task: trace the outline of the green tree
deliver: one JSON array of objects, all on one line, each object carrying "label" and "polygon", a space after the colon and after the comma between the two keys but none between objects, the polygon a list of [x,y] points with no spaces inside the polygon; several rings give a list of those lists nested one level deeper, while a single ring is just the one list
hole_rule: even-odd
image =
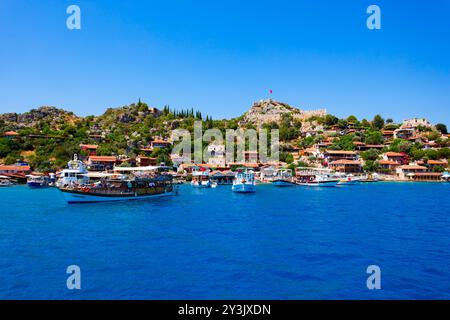
[{"label": "green tree", "polygon": [[384,127],[385,123],[384,119],[379,115],[376,115],[373,120],[372,122],[372,126],[376,129],[380,130]]},{"label": "green tree", "polygon": [[444,134],[448,134],[447,127],[445,124],[439,123],[434,127],[441,133]]}]

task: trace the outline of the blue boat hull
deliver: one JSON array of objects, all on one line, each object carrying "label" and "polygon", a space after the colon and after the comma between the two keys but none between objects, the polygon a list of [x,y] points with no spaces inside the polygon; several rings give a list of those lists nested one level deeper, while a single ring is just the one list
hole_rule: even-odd
[{"label": "blue boat hull", "polygon": [[295,184],[289,181],[281,180],[275,180],[274,182],[273,180],[273,185],[279,187],[287,187],[294,186]]},{"label": "blue boat hull", "polygon": [[35,189],[40,188],[48,188],[49,186],[48,184],[44,184],[35,182],[29,182],[27,183],[28,187]]}]

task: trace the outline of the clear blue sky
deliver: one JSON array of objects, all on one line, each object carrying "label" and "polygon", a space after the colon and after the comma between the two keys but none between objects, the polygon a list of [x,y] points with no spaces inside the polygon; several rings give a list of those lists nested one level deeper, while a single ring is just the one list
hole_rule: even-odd
[{"label": "clear blue sky", "polygon": [[[419,1],[379,0],[302,1],[230,0],[124,1],[0,0],[0,112],[21,112],[43,105],[53,105],[67,109],[81,115],[100,114],[108,107],[118,107],[140,99],[159,108],[167,104],[175,108],[197,108],[215,118],[239,116],[255,101],[267,97],[269,89],[273,90],[272,98],[305,108],[327,108],[329,112],[341,116],[372,117],[378,113],[399,121],[408,117],[427,117],[434,122],[450,123],[450,0]],[[66,7],[71,4],[79,4],[82,14],[82,30],[70,32],[66,27]],[[366,8],[371,4],[378,4],[382,11],[382,31],[371,31],[366,28]]]}]

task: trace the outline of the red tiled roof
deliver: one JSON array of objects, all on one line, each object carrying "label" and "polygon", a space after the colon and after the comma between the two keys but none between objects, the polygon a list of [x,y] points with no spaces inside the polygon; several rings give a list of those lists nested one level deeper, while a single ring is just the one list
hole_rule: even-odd
[{"label": "red tiled roof", "polygon": [[448,163],[444,161],[434,160],[428,160],[428,164],[431,165],[440,165],[447,166],[448,164]]},{"label": "red tiled roof", "polygon": [[80,144],[80,148],[92,149],[96,149],[99,147],[96,145],[84,144]]},{"label": "red tiled roof", "polygon": [[400,164],[392,160],[381,160],[380,159],[379,164],[384,165],[400,165]]},{"label": "red tiled roof", "polygon": [[330,163],[328,164],[331,165],[361,165],[361,162],[357,160],[352,160],[340,159],[342,160],[337,160]]},{"label": "red tiled roof", "polygon": [[384,154],[388,157],[404,157],[405,155],[401,153],[393,152],[387,152]]},{"label": "red tiled roof", "polygon": [[398,168],[409,170],[426,170],[427,168],[423,166],[415,165],[403,165]]},{"label": "red tiled roof", "polygon": [[30,166],[25,166],[7,165],[0,165],[0,170],[15,171],[27,171],[31,170]]},{"label": "red tiled roof", "polygon": [[164,140],[157,140],[159,139],[152,141],[152,143],[163,144],[170,144],[172,143]]},{"label": "red tiled roof", "polygon": [[16,136],[20,135],[16,132],[12,131],[8,131],[3,134],[5,136]]},{"label": "red tiled roof", "polygon": [[353,151],[337,150],[326,150],[325,153],[332,154],[342,154],[351,155],[355,155],[357,154]]},{"label": "red tiled roof", "polygon": [[91,161],[108,162],[116,162],[117,160],[118,159],[114,156],[90,156],[89,159]]}]

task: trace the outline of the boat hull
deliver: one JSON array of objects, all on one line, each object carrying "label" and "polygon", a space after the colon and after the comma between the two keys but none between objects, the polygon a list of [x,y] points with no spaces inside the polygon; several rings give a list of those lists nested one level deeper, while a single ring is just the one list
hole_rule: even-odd
[{"label": "boat hull", "polygon": [[256,186],[252,184],[237,184],[232,186],[232,190],[233,192],[242,193],[252,193],[256,192]]},{"label": "boat hull", "polygon": [[211,187],[211,183],[209,182],[205,183],[191,183],[192,187],[199,188],[209,188]]},{"label": "boat hull", "polygon": [[28,182],[27,184],[29,188],[35,189],[44,188],[48,188],[49,186],[50,185],[36,182]]},{"label": "boat hull", "polygon": [[296,183],[301,186],[316,187],[335,187],[340,182],[338,181],[325,181],[321,182],[316,182],[300,183]]},{"label": "boat hull", "polygon": [[148,195],[131,195],[133,196],[128,195],[120,196],[122,195],[112,196],[107,196],[83,193],[60,190],[62,193],[65,199],[69,204],[84,203],[109,202],[121,201],[140,200],[159,197],[172,195],[174,191],[169,191],[161,193]]},{"label": "boat hull", "polygon": [[273,185],[277,187],[290,187],[296,185],[293,182],[284,180],[276,180],[272,182]]}]

